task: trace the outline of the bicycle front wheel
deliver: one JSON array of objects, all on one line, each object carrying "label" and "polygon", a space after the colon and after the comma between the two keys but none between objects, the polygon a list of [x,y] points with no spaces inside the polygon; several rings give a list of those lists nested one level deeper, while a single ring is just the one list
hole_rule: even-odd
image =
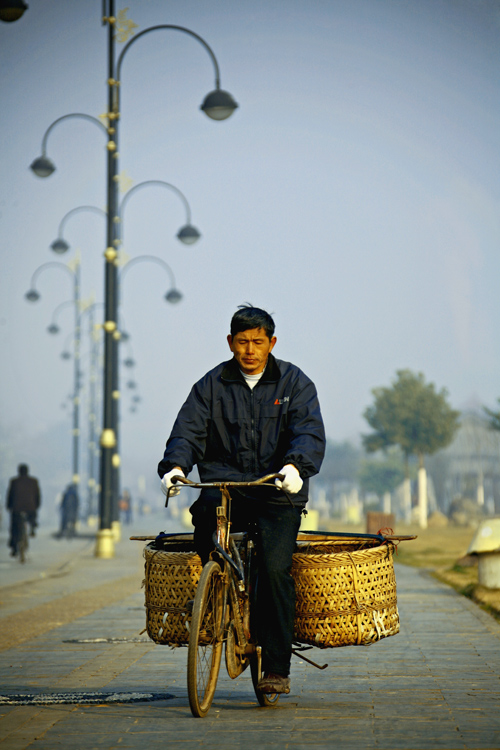
[{"label": "bicycle front wheel", "polygon": [[259,671],[257,655],[255,653],[251,659],[250,664],[252,681],[257,700],[261,707],[269,707],[276,706],[281,695],[276,693],[270,694],[262,693],[256,688],[262,676]]},{"label": "bicycle front wheel", "polygon": [[210,561],[204,567],[199,581],[193,606],[188,649],[188,694],[191,711],[195,717],[203,717],[208,713],[215,692],[222,654],[223,638],[224,586],[220,567],[216,562]]}]

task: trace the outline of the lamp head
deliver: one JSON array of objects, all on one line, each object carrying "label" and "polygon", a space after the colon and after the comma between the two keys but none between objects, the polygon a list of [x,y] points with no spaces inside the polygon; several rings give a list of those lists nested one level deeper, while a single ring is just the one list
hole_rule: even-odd
[{"label": "lamp head", "polygon": [[126,367],[131,368],[135,366],[135,361],[133,358],[129,357],[130,358],[125,359],[123,363]]},{"label": "lamp head", "polygon": [[39,300],[40,298],[40,293],[35,289],[30,289],[25,295],[26,299],[31,302],[35,302]]},{"label": "lamp head", "polygon": [[48,326],[47,331],[52,335],[59,333],[59,327],[55,324],[50,324],[52,325]]},{"label": "lamp head", "polygon": [[50,176],[54,172],[56,168],[52,161],[45,156],[40,156],[35,159],[30,166],[30,168],[36,176],[43,178]]},{"label": "lamp head", "polygon": [[132,380],[129,380],[127,383],[127,387],[130,389],[135,389],[137,386],[136,382]]},{"label": "lamp head", "polygon": [[24,13],[28,9],[28,5],[21,0],[0,0],[0,20],[6,22],[13,22],[18,20]]},{"label": "lamp head", "polygon": [[165,294],[165,300],[170,303],[172,304],[176,304],[181,301],[183,296],[181,292],[178,289],[174,288],[170,290]]},{"label": "lamp head", "polygon": [[58,238],[52,242],[50,246],[53,251],[57,254],[64,254],[70,247],[68,243],[62,238]]},{"label": "lamp head", "polygon": [[71,358],[71,354],[67,351],[63,351],[60,356],[64,360],[68,360]]},{"label": "lamp head", "polygon": [[217,89],[207,94],[200,108],[209,117],[214,120],[223,120],[229,118],[238,106],[230,93],[221,89]]},{"label": "lamp head", "polygon": [[199,231],[194,226],[190,224],[186,224],[179,230],[176,236],[182,242],[187,245],[191,245],[197,242],[201,235]]}]

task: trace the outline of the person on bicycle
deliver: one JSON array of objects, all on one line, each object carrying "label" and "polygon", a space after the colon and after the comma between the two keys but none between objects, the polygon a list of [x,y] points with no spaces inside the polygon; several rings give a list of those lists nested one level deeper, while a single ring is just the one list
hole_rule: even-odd
[{"label": "person on bicycle", "polygon": [[31,536],[35,536],[35,532],[37,525],[37,516],[41,501],[41,496],[38,481],[36,478],[29,476],[29,467],[25,464],[18,465],[18,476],[11,479],[7,495],[7,501],[6,506],[11,515],[9,544],[12,556],[17,555],[17,548],[22,528],[22,521],[21,514],[24,513],[27,521],[31,529]]},{"label": "person on bicycle", "polygon": [[[194,385],[174,424],[158,469],[164,494],[173,486],[172,479],[175,475],[186,475],[197,465],[201,482],[251,481],[270,473],[281,473],[284,479],[275,481],[275,486],[232,491],[232,531],[243,531],[256,526],[259,571],[256,608],[257,639],[262,649],[263,678],[257,688],[264,693],[289,692],[289,676],[294,624],[295,596],[291,567],[302,511],[308,501],[308,478],[318,473],[324,456],[325,434],[316,389],[312,381],[295,365],[275,358],[271,353],[276,343],[274,320],[265,310],[242,304],[232,317],[228,342],[233,357],[210,371]],[[194,526],[194,545],[204,565],[214,548],[212,537],[216,527],[216,509],[220,502],[219,489],[206,488],[190,508]]]}]

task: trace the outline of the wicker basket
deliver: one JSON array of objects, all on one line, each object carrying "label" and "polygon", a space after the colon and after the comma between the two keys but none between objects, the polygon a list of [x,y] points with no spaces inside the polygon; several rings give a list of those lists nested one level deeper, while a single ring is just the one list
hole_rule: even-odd
[{"label": "wicker basket", "polygon": [[155,643],[174,646],[185,644],[189,641],[189,632],[186,626],[187,612],[185,608],[188,601],[194,598],[202,568],[199,556],[194,551],[172,551],[156,550],[153,545],[148,545],[144,548],[145,568],[145,591],[146,625],[148,635]]},{"label": "wicker basket", "polygon": [[388,543],[370,548],[354,549],[359,542],[344,539],[340,541],[299,544],[299,551],[294,554],[292,570],[296,592],[295,637],[297,641],[324,648],[354,645],[367,645],[399,632],[399,616],[397,607],[396,586],[393,564],[394,544]]},{"label": "wicker basket", "polygon": [[[366,645],[399,632],[399,626],[393,558],[394,545],[388,543],[373,547],[374,541],[349,538],[326,539],[319,541],[298,542],[298,550],[293,557],[292,574],[296,588],[295,639],[300,642],[324,648],[352,645]],[[156,551],[153,544],[144,547],[146,626],[149,637],[158,644],[176,646],[188,643],[186,602],[194,598],[202,568],[199,556],[190,549],[192,540],[183,545]]]}]

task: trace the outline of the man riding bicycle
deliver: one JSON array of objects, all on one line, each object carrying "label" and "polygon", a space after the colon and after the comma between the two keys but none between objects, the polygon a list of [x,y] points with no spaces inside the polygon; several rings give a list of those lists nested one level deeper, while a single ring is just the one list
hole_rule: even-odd
[{"label": "man riding bicycle", "polygon": [[[243,304],[233,316],[227,341],[234,358],[217,366],[194,385],[175,422],[158,469],[165,495],[172,486],[172,476],[188,474],[197,464],[201,482],[251,481],[269,473],[281,473],[285,478],[275,481],[276,487],[232,491],[232,532],[257,527],[258,575],[256,613],[257,639],[262,648],[263,678],[257,688],[264,693],[289,693],[289,678],[295,607],[295,592],[290,570],[302,510],[308,501],[308,478],[318,473],[324,456],[325,434],[316,389],[312,381],[295,365],[274,358],[271,353],[276,343],[274,322],[268,312]],[[206,488],[191,507],[196,550],[205,564],[214,548],[212,539],[216,526],[216,509],[220,502],[220,491]]]},{"label": "man riding bicycle", "polygon": [[25,464],[19,464],[18,469],[18,476],[11,478],[7,494],[6,506],[11,515],[9,542],[12,556],[16,556],[25,518],[31,529],[31,536],[35,536],[37,524],[37,516],[41,501],[40,487],[37,479],[29,475],[29,467]]}]

